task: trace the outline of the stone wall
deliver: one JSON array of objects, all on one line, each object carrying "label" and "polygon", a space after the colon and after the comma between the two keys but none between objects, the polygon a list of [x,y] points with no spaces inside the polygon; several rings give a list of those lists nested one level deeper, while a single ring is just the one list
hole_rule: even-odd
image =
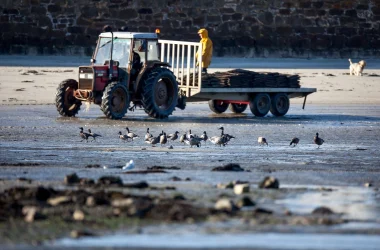
[{"label": "stone wall", "polygon": [[115,29],[127,25],[130,31],[153,32],[157,28],[161,29],[163,39],[198,41],[197,30],[206,26],[214,43],[214,56],[271,57],[343,57],[375,57],[380,55],[380,0],[348,0],[344,1],[286,0],[89,0],[0,0],[0,54],[78,54],[91,55],[99,33],[105,24],[110,24]]}]

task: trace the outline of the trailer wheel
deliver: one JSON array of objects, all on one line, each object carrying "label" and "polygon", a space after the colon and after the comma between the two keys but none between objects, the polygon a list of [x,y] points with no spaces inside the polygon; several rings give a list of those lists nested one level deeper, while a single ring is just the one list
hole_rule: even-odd
[{"label": "trailer wheel", "polygon": [[74,97],[74,91],[79,88],[78,87],[78,82],[75,80],[71,79],[67,79],[67,80],[62,81],[59,85],[57,89],[55,103],[56,101],[56,107],[59,114],[63,116],[72,117],[76,115],[80,109],[82,102]]},{"label": "trailer wheel", "polygon": [[275,116],[283,116],[288,112],[290,104],[289,98],[287,94],[283,93],[277,93],[272,99],[271,103],[270,112]]},{"label": "trailer wheel", "polygon": [[101,105],[101,109],[107,118],[114,119],[119,119],[123,118],[126,113],[127,113],[130,102],[129,95],[128,91],[125,85],[117,82],[113,82],[108,85],[105,89],[103,95]]},{"label": "trailer wheel", "polygon": [[210,110],[217,114],[220,114],[226,111],[229,105],[229,104],[220,100],[209,100],[209,102],[208,102]]},{"label": "trailer wheel", "polygon": [[247,107],[247,104],[240,104],[234,103],[230,103],[229,105],[229,109],[234,113],[240,114],[241,113],[245,111]]},{"label": "trailer wheel", "polygon": [[175,108],[177,104],[178,98],[178,84],[175,75],[169,69],[157,67],[152,70],[145,75],[143,81],[142,102],[145,112],[151,117],[159,119],[163,119],[171,115]]},{"label": "trailer wheel", "polygon": [[263,117],[269,112],[271,104],[271,100],[269,95],[265,93],[259,93],[261,94],[257,94],[252,100],[251,99],[249,104],[251,112],[256,116],[261,117]]}]

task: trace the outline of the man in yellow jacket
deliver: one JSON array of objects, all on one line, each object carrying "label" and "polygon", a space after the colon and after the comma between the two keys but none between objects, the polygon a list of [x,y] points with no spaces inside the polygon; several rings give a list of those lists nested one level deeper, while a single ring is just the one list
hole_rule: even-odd
[{"label": "man in yellow jacket", "polygon": [[[211,62],[213,46],[213,44],[211,40],[208,36],[208,32],[207,30],[203,28],[198,31],[198,33],[201,39],[200,41],[202,44],[202,71],[205,73],[207,73],[207,69]],[[196,56],[197,59],[199,51],[197,51]],[[197,64],[198,66],[198,61]]]}]

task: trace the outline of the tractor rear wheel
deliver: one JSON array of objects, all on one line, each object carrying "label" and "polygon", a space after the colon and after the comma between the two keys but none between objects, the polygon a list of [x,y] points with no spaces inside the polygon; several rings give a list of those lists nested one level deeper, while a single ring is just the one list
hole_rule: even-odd
[{"label": "tractor rear wheel", "polygon": [[154,68],[144,76],[143,83],[142,98],[142,102],[145,112],[151,117],[159,119],[163,119],[171,115],[175,108],[177,104],[178,98],[178,86],[175,75],[167,68]]},{"label": "tractor rear wheel", "polygon": [[74,97],[74,91],[79,88],[78,87],[78,82],[75,80],[71,79],[67,79],[67,80],[62,81],[59,85],[57,89],[55,102],[56,102],[57,111],[58,111],[60,115],[70,117],[72,117],[76,115],[80,109],[82,102]]},{"label": "tractor rear wheel", "polygon": [[227,109],[229,105],[228,103],[224,102],[221,100],[209,100],[209,102],[208,102],[210,110],[217,114],[219,114],[224,113]]},{"label": "tractor rear wheel", "polygon": [[114,119],[119,119],[123,118],[126,113],[127,113],[130,102],[129,94],[127,88],[122,84],[117,82],[113,82],[108,85],[105,89],[103,93],[101,105],[101,109],[107,118]]},{"label": "tractor rear wheel", "polygon": [[288,112],[290,105],[290,103],[288,95],[284,93],[277,93],[272,99],[271,103],[270,112],[275,116],[283,116]]},{"label": "tractor rear wheel", "polygon": [[269,112],[271,104],[271,100],[269,95],[265,93],[259,93],[249,102],[251,112],[256,116],[261,117],[263,117]]},{"label": "tractor rear wheel", "polygon": [[247,107],[247,104],[246,104],[230,103],[229,105],[229,109],[234,113],[239,114],[245,111]]}]

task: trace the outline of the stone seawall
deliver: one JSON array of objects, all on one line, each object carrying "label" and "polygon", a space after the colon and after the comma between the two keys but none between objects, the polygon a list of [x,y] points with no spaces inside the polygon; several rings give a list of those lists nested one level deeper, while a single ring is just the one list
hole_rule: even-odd
[{"label": "stone seawall", "polygon": [[380,0],[349,0],[343,1],[285,0],[175,0],[12,0],[0,0],[0,54],[76,54],[91,55],[99,33],[104,25],[109,24],[115,29],[126,25],[130,31],[143,32],[154,32],[156,28],[161,28],[161,39],[192,41],[200,40],[197,34],[198,28],[207,28],[214,43],[214,56],[269,57],[297,57],[301,58],[318,57],[340,58],[357,57],[373,58],[380,56]]}]

